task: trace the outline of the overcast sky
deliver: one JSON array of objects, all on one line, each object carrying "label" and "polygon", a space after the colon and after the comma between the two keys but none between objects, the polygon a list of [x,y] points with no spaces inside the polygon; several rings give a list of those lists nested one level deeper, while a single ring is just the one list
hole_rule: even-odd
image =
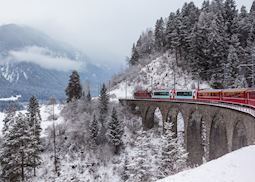
[{"label": "overcast sky", "polygon": [[[48,34],[52,37],[58,40],[64,41],[78,48],[83,51],[94,61],[99,63],[110,64],[110,63],[123,64],[126,56],[129,56],[133,41],[137,40],[142,31],[149,27],[153,27],[156,20],[160,17],[167,17],[171,11],[175,11],[182,6],[184,2],[190,2],[186,0],[0,0],[0,24],[16,23],[31,26],[40,30]],[[236,0],[238,7],[245,5],[249,11],[253,0]],[[200,6],[203,0],[194,0],[196,5]]]}]

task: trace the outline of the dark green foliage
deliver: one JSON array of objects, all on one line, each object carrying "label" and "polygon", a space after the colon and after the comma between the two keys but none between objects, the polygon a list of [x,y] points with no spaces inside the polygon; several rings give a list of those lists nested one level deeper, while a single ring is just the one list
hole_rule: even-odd
[{"label": "dark green foliage", "polygon": [[67,97],[67,102],[69,102],[75,100],[80,99],[82,95],[82,88],[80,83],[80,79],[79,75],[77,71],[73,71],[71,75],[70,76],[69,82],[67,88],[65,90]]}]

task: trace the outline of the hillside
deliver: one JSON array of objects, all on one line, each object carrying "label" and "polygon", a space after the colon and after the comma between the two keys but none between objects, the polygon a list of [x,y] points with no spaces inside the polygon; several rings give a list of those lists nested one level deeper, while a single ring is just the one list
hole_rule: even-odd
[{"label": "hillside", "polygon": [[255,166],[255,159],[254,154],[255,150],[255,146],[249,146],[225,155],[222,157],[215,160],[209,162],[199,167],[185,171],[158,181],[159,182],[254,182],[255,178],[254,170]]},{"label": "hillside", "polygon": [[[175,65],[175,59],[167,53],[156,58],[147,64],[143,66],[141,65],[132,67],[128,69],[123,73],[114,77],[112,82],[114,86],[111,88],[110,95],[111,99],[114,100],[125,97],[127,92],[127,97],[132,97],[135,89],[146,89],[150,90],[155,89],[174,89],[174,76],[176,82],[175,89],[192,89],[197,88],[198,80],[192,79],[192,75],[182,69],[182,68]],[[199,88],[209,88],[210,86],[205,82],[200,82]]]}]

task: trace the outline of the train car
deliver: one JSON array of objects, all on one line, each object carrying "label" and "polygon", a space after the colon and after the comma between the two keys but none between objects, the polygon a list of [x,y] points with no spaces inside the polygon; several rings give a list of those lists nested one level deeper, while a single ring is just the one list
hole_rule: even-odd
[{"label": "train car", "polygon": [[254,106],[255,108],[255,89],[249,89],[246,91],[247,95],[247,99],[248,105]]},{"label": "train car", "polygon": [[170,99],[172,96],[172,94],[170,90],[155,90],[152,92],[152,96],[151,97],[155,99]]},{"label": "train car", "polygon": [[249,90],[246,88],[242,88],[238,89],[228,89],[222,90],[222,98],[221,100],[225,102],[237,103],[244,104],[248,104],[247,91]]},{"label": "train car", "polygon": [[134,94],[134,98],[137,99],[150,99],[151,97],[151,92],[147,90],[137,90],[139,91],[135,91]]},{"label": "train car", "polygon": [[209,90],[198,90],[197,93],[197,100],[221,100],[222,94],[222,90],[218,89],[213,89]]},{"label": "train car", "polygon": [[196,99],[196,90],[179,90],[175,91],[175,93],[174,98],[177,99]]}]

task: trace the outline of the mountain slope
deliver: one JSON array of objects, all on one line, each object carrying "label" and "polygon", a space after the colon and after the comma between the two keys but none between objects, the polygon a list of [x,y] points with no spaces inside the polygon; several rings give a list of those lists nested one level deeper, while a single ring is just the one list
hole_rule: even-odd
[{"label": "mountain slope", "polygon": [[91,87],[93,92],[95,93],[97,84],[110,77],[110,73],[105,68],[99,67],[89,62],[85,54],[69,45],[55,40],[43,33],[29,27],[12,24],[0,26],[0,84],[1,88],[0,93],[0,97],[9,97],[16,94],[22,95],[22,100],[27,100],[31,95],[35,95],[41,99],[48,99],[51,95],[61,99],[64,99],[64,89],[67,84],[69,74],[73,69],[78,70],[83,81],[88,80],[92,83]]}]

